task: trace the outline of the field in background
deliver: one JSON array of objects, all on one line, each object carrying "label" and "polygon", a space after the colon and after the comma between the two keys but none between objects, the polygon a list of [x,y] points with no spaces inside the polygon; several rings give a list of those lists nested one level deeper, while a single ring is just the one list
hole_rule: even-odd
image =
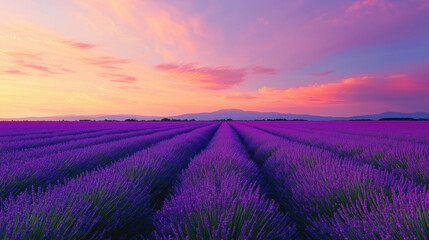
[{"label": "field in background", "polygon": [[335,122],[298,122],[233,121],[229,122],[0,122],[0,239],[200,239],[429,239],[429,234],[429,122],[390,121],[386,122],[339,121]]}]

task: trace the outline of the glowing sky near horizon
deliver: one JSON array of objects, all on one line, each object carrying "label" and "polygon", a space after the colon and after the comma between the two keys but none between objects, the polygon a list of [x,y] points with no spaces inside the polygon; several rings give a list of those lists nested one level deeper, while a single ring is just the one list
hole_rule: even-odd
[{"label": "glowing sky near horizon", "polygon": [[429,0],[334,0],[330,1],[304,0],[283,1],[279,0],[258,1],[254,0],[209,0],[205,1],[193,0],[24,0],[12,1],[0,0],[0,118],[73,114],[132,114],[165,116],[193,112],[213,111],[226,108],[237,108],[246,110],[345,116],[393,111],[409,112],[429,111]]}]

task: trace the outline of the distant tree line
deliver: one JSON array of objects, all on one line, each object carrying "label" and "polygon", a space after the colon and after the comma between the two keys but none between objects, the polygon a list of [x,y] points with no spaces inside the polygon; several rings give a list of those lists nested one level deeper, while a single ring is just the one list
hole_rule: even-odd
[{"label": "distant tree line", "polygon": [[413,118],[380,118],[379,121],[428,121],[429,119],[421,118],[417,119]]},{"label": "distant tree line", "polygon": [[[198,121],[194,119],[177,119],[167,118],[163,118],[159,120],[143,120],[131,119],[119,120],[107,119],[101,120],[81,119],[77,121],[84,122],[98,122],[102,121],[109,122],[117,122],[121,121],[130,122],[157,122],[161,121],[166,122],[170,121],[173,122],[185,121],[183,122],[192,121]],[[429,121],[429,119],[421,118],[381,118],[377,120],[369,119],[350,119],[347,121]],[[222,119],[204,120],[201,121],[310,121],[312,120],[298,119],[285,119],[281,118],[275,119],[267,119],[245,120],[234,120],[230,118],[226,119]],[[0,120],[0,122],[29,122],[29,120]],[[50,122],[52,121],[46,120],[34,120],[40,122]],[[58,121],[76,121],[74,120],[55,120]],[[325,120],[328,121],[343,121],[341,120]]]}]

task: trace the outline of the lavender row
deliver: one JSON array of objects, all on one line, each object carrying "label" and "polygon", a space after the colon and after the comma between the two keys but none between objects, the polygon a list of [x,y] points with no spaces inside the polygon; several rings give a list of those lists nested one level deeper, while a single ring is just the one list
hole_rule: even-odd
[{"label": "lavender row", "polygon": [[[19,129],[20,131],[17,129],[6,129],[9,131],[4,131],[6,130],[3,125],[3,128],[1,128],[1,133],[0,138],[5,139],[5,138],[18,139],[30,137],[31,139],[31,136],[43,135],[54,134],[68,131],[71,129],[65,129],[51,130],[53,129],[48,130],[44,129],[43,131],[39,131],[33,132],[27,130],[21,129]],[[2,126],[1,123],[0,121],[0,126]]]},{"label": "lavender row", "polygon": [[[72,134],[68,134],[64,135],[60,134],[48,138],[36,139],[32,139],[20,141],[15,141],[5,142],[1,143],[0,148],[0,152],[14,151],[29,148],[33,148],[51,145],[60,143],[64,143],[70,141],[78,139],[87,138],[92,138],[102,136],[108,134],[112,132],[116,132],[119,130],[111,129],[97,129],[95,130],[83,130],[77,131]],[[124,129],[123,131],[128,131]],[[132,131],[133,129],[129,130]]]},{"label": "lavender row", "polygon": [[118,123],[114,122],[62,122],[58,121],[58,122],[47,121],[45,122],[0,122],[0,137],[26,136],[36,134],[51,133],[64,131],[84,129],[104,129],[113,128],[119,125]]},{"label": "lavender row", "polygon": [[0,198],[6,197],[10,194],[14,195],[33,185],[40,186],[44,186],[52,184],[61,179],[74,176],[84,171],[92,169],[98,166],[102,166],[129,155],[160,141],[174,136],[178,134],[190,131],[200,126],[191,126],[189,127],[163,131],[147,135],[139,136],[116,141],[63,152],[46,156],[47,157],[37,158],[20,162],[14,162],[10,164],[3,164],[0,170]]},{"label": "lavender row", "polygon": [[[414,146],[417,148],[423,149],[427,151],[429,146],[423,144],[407,142],[393,139],[384,139],[377,137],[339,133],[334,131],[323,131],[300,128],[294,128],[285,123],[265,122],[244,122],[247,124],[267,131],[274,132],[278,135],[281,135],[291,140],[307,144],[319,146],[334,151],[343,156],[350,156],[362,153],[365,147],[369,146],[371,144],[375,144],[389,148],[396,148],[404,146]],[[352,146],[342,146],[343,143],[353,143]],[[341,124],[337,124],[338,128],[341,128]],[[323,139],[319,137],[323,135]],[[324,139],[330,139],[328,141]]]},{"label": "lavender row", "polygon": [[33,134],[26,136],[5,137],[0,137],[0,143],[22,142],[25,141],[37,139],[41,140],[43,139],[47,139],[60,136],[70,136],[82,134],[95,132],[100,131],[109,130],[111,129],[103,128],[98,128],[96,129],[79,129],[71,130],[59,131],[51,132],[47,134],[46,133],[40,134]]},{"label": "lavender row", "polygon": [[63,124],[57,125],[59,124],[50,124],[53,122],[43,122],[43,126],[39,125],[41,123],[37,122],[0,122],[0,137],[12,137],[27,136],[35,134],[51,133],[65,131],[68,129]]},{"label": "lavender row", "polygon": [[[391,173],[375,169],[372,165],[359,164],[349,159],[342,159],[331,152],[321,149],[289,141],[282,138],[242,124],[234,124],[233,126],[243,138],[245,142],[254,153],[255,157],[262,166],[262,171],[276,191],[275,196],[279,203],[290,212],[293,219],[297,222],[300,229],[312,238],[321,239],[380,239],[389,236],[394,239],[402,239],[398,236],[412,236],[422,239],[429,234],[426,223],[429,215],[428,201],[423,198],[428,194],[426,189],[404,178],[398,179]],[[414,201],[406,202],[404,196],[410,197]],[[366,229],[373,229],[369,233]]]},{"label": "lavender row", "polygon": [[79,138],[88,137],[99,136],[104,134],[105,129],[98,129],[94,130],[88,130],[78,131],[71,135],[64,135],[66,136],[59,135],[50,138],[44,139],[33,139],[20,141],[2,142],[0,146],[0,152],[12,151],[27,148],[32,148],[47,145],[59,143],[68,141],[73,140]]},{"label": "lavender row", "polygon": [[[109,124],[104,124],[89,126],[77,127],[78,125],[75,127],[71,127],[70,129],[54,131],[50,131],[46,133],[33,134],[16,136],[12,136],[0,137],[0,142],[4,142],[21,141],[35,139],[43,139],[60,136],[72,135],[76,135],[76,132],[81,132],[87,130],[115,130],[119,131],[121,130],[126,131],[155,128],[166,125],[166,122],[109,122]],[[178,122],[174,123],[168,125],[175,125],[179,126],[183,125],[187,125],[189,123],[182,123]]]},{"label": "lavender row", "polygon": [[[157,127],[147,128],[116,130],[112,130],[104,132],[104,134],[100,136],[87,137],[69,141],[68,142],[34,148],[18,150],[19,151],[12,151],[0,154],[0,164],[13,162],[19,160],[23,160],[41,157],[47,157],[47,155],[53,154],[72,149],[75,150],[79,148],[86,147],[97,144],[106,143],[123,139],[131,137],[153,133],[161,130],[165,130],[178,127],[180,126],[175,125],[170,125],[160,125]],[[195,124],[188,124],[185,126],[192,126]]]},{"label": "lavender row", "polygon": [[155,229],[154,239],[290,239],[295,237],[296,230],[285,215],[278,211],[276,203],[272,200],[267,199],[258,184],[260,180],[259,169],[250,159],[245,148],[228,124],[224,123],[218,130],[206,149],[191,160],[189,166],[179,177],[179,181],[175,186],[164,205],[155,215]]},{"label": "lavender row", "polygon": [[289,127],[304,129],[319,130],[319,131],[334,132],[358,135],[378,137],[408,141],[419,143],[429,144],[429,122],[425,121],[343,121],[339,122],[325,121],[321,121],[317,122],[287,122],[286,124],[281,122],[278,123],[279,126],[283,125]]},{"label": "lavender row", "polygon": [[15,198],[11,197],[3,203],[5,207],[0,212],[0,238],[9,239],[89,239],[118,238],[125,234],[130,237],[146,229],[151,226],[152,207],[161,193],[166,191],[172,183],[181,169],[185,167],[191,157],[199,152],[208,142],[218,126],[213,124],[162,142],[148,149],[139,152],[110,166],[93,171],[71,180],[63,184],[50,187],[45,191],[24,192]]},{"label": "lavender row", "polygon": [[332,135],[326,134],[311,133],[290,129],[275,127],[267,123],[245,123],[247,124],[286,138],[290,140],[329,150],[343,157],[349,157],[354,159],[354,161],[371,164],[381,169],[386,169],[399,176],[402,175],[419,183],[429,184],[429,146],[422,144],[370,137],[344,135],[336,134]]},{"label": "lavender row", "polygon": [[[413,143],[414,141],[410,139],[402,139],[389,137],[385,135],[370,134],[366,134],[363,132],[348,132],[343,130],[344,122],[330,122],[332,127],[331,129],[325,128],[317,128],[313,122],[309,122],[307,128],[307,124],[298,125],[293,123],[289,124],[284,122],[274,122],[269,126],[276,127],[285,128],[291,130],[296,131],[313,134],[320,134],[332,136],[340,136],[346,138],[365,138],[369,137],[370,139],[377,140],[392,140],[401,142],[402,141],[409,142]],[[359,122],[355,123],[359,125]]]},{"label": "lavender row", "polygon": [[[57,149],[57,147],[62,145],[67,146],[67,144],[84,139],[87,140],[102,138],[107,135],[118,133],[122,133],[124,134],[137,130],[101,130],[99,131],[86,133],[86,132],[77,133],[72,135],[68,135],[64,136],[62,135],[45,139],[33,139],[26,141],[21,141],[2,143],[3,151],[0,151],[0,163],[7,161],[19,159],[29,158],[33,158],[39,156],[44,156],[46,152],[42,149]],[[67,149],[73,149],[72,147]]]}]

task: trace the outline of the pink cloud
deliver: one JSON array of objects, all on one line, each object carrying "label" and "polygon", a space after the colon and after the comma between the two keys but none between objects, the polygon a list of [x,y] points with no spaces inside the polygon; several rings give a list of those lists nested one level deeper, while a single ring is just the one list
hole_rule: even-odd
[{"label": "pink cloud", "polygon": [[334,72],[335,72],[334,70],[330,70],[328,71],[327,71],[319,73],[311,73],[308,75],[314,76],[321,77],[329,75]]},{"label": "pink cloud", "polygon": [[108,69],[115,70],[120,68],[116,65],[120,65],[129,63],[129,60],[121,58],[111,57],[99,57],[97,58],[84,58],[83,60],[84,62],[89,64],[98,66],[105,69]]},{"label": "pink cloud", "polygon": [[[31,75],[35,71],[26,71],[29,70],[34,70],[39,73],[42,72],[46,76],[52,74],[60,74],[72,71],[57,64],[51,64],[42,56],[48,54],[42,54],[38,52],[33,51],[11,50],[6,50],[0,49],[0,54],[3,54],[9,57],[11,59],[6,59],[9,65],[14,66],[7,70],[2,73],[9,74]],[[37,51],[42,51],[44,50],[38,47]]]},{"label": "pink cloud", "polygon": [[186,79],[191,82],[196,84],[200,87],[205,89],[216,90],[226,89],[245,81],[246,76],[253,75],[271,75],[277,73],[276,69],[257,66],[248,68],[233,68],[224,66],[212,67],[201,67],[194,63],[167,63],[154,66],[156,70],[168,72],[179,77]]},{"label": "pink cloud", "polygon": [[123,83],[131,83],[138,80],[135,77],[127,75],[121,74],[103,74],[100,76],[105,77],[111,79],[110,81],[114,82]]},{"label": "pink cloud", "polygon": [[395,8],[395,6],[393,3],[383,0],[364,0],[362,1],[358,1],[353,3],[346,11],[349,12],[357,11],[361,10],[365,8],[370,8],[377,7],[383,9]]},{"label": "pink cloud", "polygon": [[[11,65],[15,65],[11,68],[1,71],[4,74],[24,75],[41,76],[49,76],[53,74],[57,75],[62,74],[66,74],[74,71],[67,68],[63,67],[59,65],[46,64],[43,62],[26,62],[21,60],[18,60],[10,62]],[[39,74],[42,73],[42,75]]]},{"label": "pink cloud", "polygon": [[[4,50],[0,49],[0,53],[10,57],[10,59],[6,59],[6,62],[12,67],[3,68],[2,73],[6,74],[25,75],[40,75],[41,72],[44,76],[48,76],[52,74],[63,74],[68,72],[72,72],[71,70],[58,64],[51,64],[49,60],[41,57],[48,54],[43,54],[32,51],[24,51],[8,50]],[[36,49],[39,51],[44,51],[41,49]]]},{"label": "pink cloud", "polygon": [[0,49],[0,53],[2,53],[17,60],[38,60],[41,58],[40,54],[36,53],[29,52],[13,51],[12,50],[6,51],[1,51]]},{"label": "pink cloud", "polygon": [[68,72],[69,73],[73,72],[73,71],[67,68],[59,66],[56,67],[63,72],[67,73]]},{"label": "pink cloud", "polygon": [[28,74],[20,70],[7,70],[2,72],[5,74],[20,75],[28,75]]},{"label": "pink cloud", "polygon": [[259,75],[273,75],[278,73],[279,72],[278,69],[265,67],[260,66],[256,66],[248,69],[250,74]]},{"label": "pink cloud", "polygon": [[60,43],[62,43],[73,48],[81,49],[85,50],[86,49],[90,49],[96,47],[96,45],[92,44],[84,43],[80,42],[68,41],[63,41]]},{"label": "pink cloud", "polygon": [[391,75],[387,78],[396,79],[406,78],[409,76],[406,74],[398,74],[396,75]]},{"label": "pink cloud", "polygon": [[44,73],[51,74],[59,74],[59,73],[52,71],[49,67],[43,66],[39,64],[35,64],[22,62],[17,62],[20,67],[27,68],[39,71]]},{"label": "pink cloud", "polygon": [[155,69],[168,72],[177,76],[182,77],[192,82],[198,84],[202,88],[214,90],[217,90],[229,88],[236,84],[243,82],[245,79],[246,73],[246,69],[237,69],[223,66],[215,67],[200,67],[193,63],[179,64],[170,63],[166,64],[155,65]]}]

